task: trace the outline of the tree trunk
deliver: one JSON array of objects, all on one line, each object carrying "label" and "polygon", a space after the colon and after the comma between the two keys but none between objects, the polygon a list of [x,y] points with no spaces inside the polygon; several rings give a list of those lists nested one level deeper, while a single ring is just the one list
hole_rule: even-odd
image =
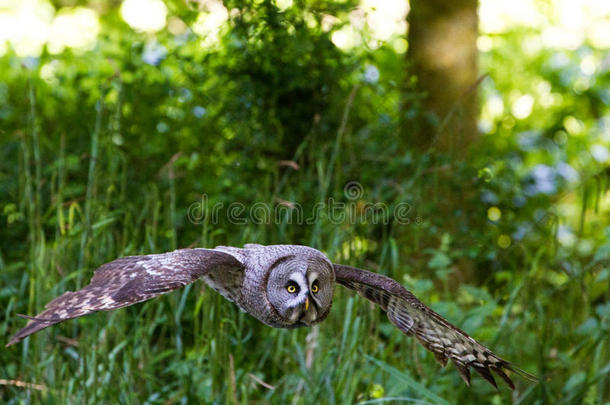
[{"label": "tree trunk", "polygon": [[477,50],[476,43],[478,31],[477,0],[411,0],[410,4],[407,58],[409,62],[410,73],[417,77],[417,89],[425,93],[421,104],[422,114],[418,116],[416,122],[409,122],[404,125],[404,137],[408,147],[424,150],[430,148],[464,157],[467,147],[475,141],[478,135],[477,126],[478,106],[476,90],[477,73]]}]

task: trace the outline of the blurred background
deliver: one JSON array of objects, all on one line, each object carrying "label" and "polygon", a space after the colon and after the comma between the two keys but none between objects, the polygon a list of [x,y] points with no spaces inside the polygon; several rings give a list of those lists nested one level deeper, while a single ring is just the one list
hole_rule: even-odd
[{"label": "blurred background", "polygon": [[[0,352],[0,395],[3,403],[283,403],[527,403],[598,404],[610,402],[610,113],[610,2],[603,0],[461,0],[449,3],[439,0],[198,0],[0,0],[0,335],[6,338],[26,323],[14,314],[35,314],[54,297],[87,283],[95,267],[120,256],[162,252],[185,247],[283,243],[306,244],[324,251],[332,260],[367,268],[395,278],[441,314],[505,358],[540,377],[539,385],[517,379],[517,389],[496,391],[476,376],[468,389],[451,366],[441,369],[430,353],[392,327],[382,313],[338,287],[333,311],[326,322],[310,330],[276,330],[262,325],[199,283],[149,303],[60,324]],[[339,219],[322,209],[314,221],[298,221],[293,215],[298,208],[308,217],[328,201],[342,203]],[[245,209],[231,215],[210,216],[208,207],[235,204]],[[259,205],[281,213],[266,221],[252,214]],[[394,214],[383,220],[369,210],[373,203]]]}]

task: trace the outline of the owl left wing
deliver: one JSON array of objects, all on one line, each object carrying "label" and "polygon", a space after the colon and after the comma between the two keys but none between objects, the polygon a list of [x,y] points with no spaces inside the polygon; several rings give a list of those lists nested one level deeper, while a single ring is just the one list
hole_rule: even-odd
[{"label": "owl left wing", "polygon": [[421,302],[414,295],[393,279],[379,274],[343,265],[333,264],[337,283],[355,291],[360,295],[377,304],[386,312],[390,321],[406,335],[413,336],[427,349],[432,352],[439,363],[445,366],[450,359],[467,385],[470,385],[470,369],[473,369],[497,389],[497,385],[491,372],[495,373],[499,376],[514,390],[514,384],[505,371],[509,370],[533,381],[537,381],[536,377],[518,368],[495,354]]},{"label": "owl left wing", "polygon": [[14,335],[6,346],[14,344],[32,334],[57,323],[89,314],[98,311],[107,311],[142,302],[184,286],[212,272],[232,272],[238,274],[243,272],[243,264],[230,254],[212,249],[184,249],[162,254],[123,257],[103,265],[96,270],[89,285],[75,292],[67,292],[48,303],[43,311],[35,317],[20,316],[30,320],[26,326]]}]

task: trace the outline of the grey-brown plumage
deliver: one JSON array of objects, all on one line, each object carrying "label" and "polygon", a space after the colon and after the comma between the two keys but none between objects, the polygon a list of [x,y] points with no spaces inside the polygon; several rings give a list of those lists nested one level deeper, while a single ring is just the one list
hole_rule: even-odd
[{"label": "grey-brown plumage", "polygon": [[250,244],[242,248],[220,246],[213,249],[184,249],[162,254],[124,257],[103,265],[96,271],[89,285],[75,292],[67,292],[46,305],[45,310],[35,317],[22,316],[31,321],[8,341],[7,347],[40,330],[60,322],[99,311],[106,311],[130,305],[150,299],[201,279],[225,297],[262,322],[272,327],[289,328],[314,325],[325,319],[331,309],[335,282],[356,292],[380,306],[387,314],[390,321],[406,335],[413,336],[427,349],[431,351],[444,367],[450,359],[464,380],[469,385],[471,368],[497,388],[492,372],[498,375],[513,389],[514,385],[505,371],[509,370],[532,380],[536,378],[499,357],[425,305],[397,282],[385,276],[347,266],[331,263],[325,255],[313,248],[296,245],[278,245],[266,246]]},{"label": "grey-brown plumage", "polygon": [[60,322],[99,311],[110,310],[127,306],[150,299],[186,285],[211,272],[226,272],[243,276],[243,265],[231,255],[207,249],[185,249],[168,253],[142,256],[130,256],[117,259],[103,265],[96,270],[89,285],[75,292],[67,292],[47,304],[44,311],[34,317],[26,317],[31,321],[11,338],[7,347],[38,331]]},{"label": "grey-brown plumage", "polygon": [[356,291],[362,296],[379,305],[386,313],[391,322],[406,335],[413,336],[427,349],[433,353],[440,364],[444,367],[450,359],[467,385],[470,385],[470,368],[472,368],[497,389],[491,370],[499,376],[514,390],[514,384],[504,371],[509,370],[521,375],[529,380],[536,380],[536,377],[521,370],[495,354],[421,302],[415,296],[394,280],[382,275],[347,266],[334,264],[334,268],[338,283]]}]

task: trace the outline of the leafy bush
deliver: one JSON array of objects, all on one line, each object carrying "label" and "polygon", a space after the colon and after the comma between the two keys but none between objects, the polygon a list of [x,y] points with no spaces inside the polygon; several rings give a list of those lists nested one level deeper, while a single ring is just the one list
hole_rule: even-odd
[{"label": "leafy bush", "polygon": [[[269,402],[280,403],[349,403],[381,400],[470,402],[475,397],[495,402],[601,403],[608,400],[609,239],[607,145],[610,76],[603,51],[585,45],[574,51],[522,52],[521,43],[537,32],[517,30],[492,38],[496,45],[482,55],[482,68],[491,76],[481,86],[483,139],[464,163],[433,152],[415,153],[398,139],[403,116],[418,117],[417,94],[411,87],[403,55],[388,44],[343,51],[334,46],[331,35],[345,23],[355,2],[298,1],[283,11],[272,1],[226,2],[228,23],[216,40],[196,30],[202,11],[168,0],[172,28],[152,34],[136,33],[122,21],[114,4],[89,3],[100,12],[102,29],[93,50],[52,53],[47,47],[38,58],[24,58],[11,51],[0,57],[0,202],[0,298],[4,315],[0,331],[6,337],[23,324],[14,313],[36,313],[50,298],[83,285],[95,267],[118,256],[166,251],[180,247],[248,243],[300,243],[315,246],[337,260],[377,270],[397,279],[443,315],[511,361],[542,377],[538,386],[519,381],[516,393],[495,392],[478,380],[466,389],[454,370],[440,370],[429,353],[391,327],[384,315],[339,290],[334,312],[325,323],[311,330],[276,330],[262,326],[199,284],[144,305],[64,323],[2,353],[1,394],[5,402],[43,401],[63,403]],[[251,214],[257,205],[281,214],[267,221]],[[331,200],[340,206],[338,218],[316,206]],[[327,30],[324,20],[332,14],[340,21]],[[299,208],[306,219],[317,213],[316,221],[297,221]],[[581,69],[588,57],[596,68],[592,71]],[[8,381],[42,384],[28,389]],[[229,217],[232,202],[244,209]],[[210,208],[221,205],[220,216],[214,217]]]}]

